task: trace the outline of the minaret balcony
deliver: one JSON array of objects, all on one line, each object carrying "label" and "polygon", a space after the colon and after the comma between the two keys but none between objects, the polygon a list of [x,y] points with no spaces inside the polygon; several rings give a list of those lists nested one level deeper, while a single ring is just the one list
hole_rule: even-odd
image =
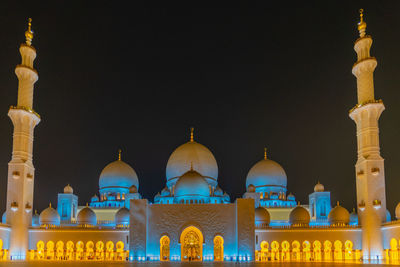
[{"label": "minaret balcony", "polygon": [[15,171],[12,173],[12,177],[15,179],[19,179],[20,175],[21,174],[17,171]]},{"label": "minaret balcony", "polygon": [[372,203],[374,208],[376,209],[380,209],[381,207],[381,201],[377,199],[372,202],[374,203]]},{"label": "minaret balcony", "polygon": [[12,202],[11,205],[11,210],[15,212],[16,211],[18,210],[18,203],[16,202]]},{"label": "minaret balcony", "polygon": [[360,211],[364,211],[365,209],[365,203],[366,202],[362,201],[358,204],[358,209],[359,207]]},{"label": "minaret balcony", "polygon": [[28,202],[25,206],[25,211],[28,213],[32,211],[32,207]]}]

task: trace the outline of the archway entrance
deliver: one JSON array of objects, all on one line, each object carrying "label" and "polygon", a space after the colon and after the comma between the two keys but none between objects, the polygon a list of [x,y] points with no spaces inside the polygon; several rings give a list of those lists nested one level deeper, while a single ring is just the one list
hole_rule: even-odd
[{"label": "archway entrance", "polygon": [[180,238],[181,248],[181,260],[184,261],[202,261],[202,252],[203,240],[203,236],[200,230],[197,228],[193,226],[189,226],[183,230]]},{"label": "archway entrance", "polygon": [[163,261],[169,261],[170,251],[170,240],[168,236],[162,236],[160,240],[160,260]]},{"label": "archway entrance", "polygon": [[224,241],[222,237],[220,236],[216,236],[214,239],[214,261],[223,261],[224,257],[224,246],[223,248]]}]

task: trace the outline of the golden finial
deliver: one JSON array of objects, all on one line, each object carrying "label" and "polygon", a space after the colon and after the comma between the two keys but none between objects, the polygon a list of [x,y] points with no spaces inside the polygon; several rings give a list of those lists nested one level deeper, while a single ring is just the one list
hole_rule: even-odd
[{"label": "golden finial", "polygon": [[360,36],[360,37],[364,37],[366,34],[366,29],[367,25],[363,18],[363,14],[364,10],[362,9],[359,10],[360,16],[360,22],[358,24],[358,29]]},{"label": "golden finial", "polygon": [[265,146],[264,151],[264,160],[267,160],[267,149]]},{"label": "golden finial", "polygon": [[298,200],[297,205],[300,206],[300,201],[299,202]]},{"label": "golden finial", "polygon": [[28,28],[26,32],[25,31],[26,43],[27,45],[31,46],[33,38],[33,31],[31,29],[31,24],[32,20],[30,17],[28,20]]},{"label": "golden finial", "polygon": [[118,149],[118,160],[121,161],[121,156],[122,150],[120,149]]},{"label": "golden finial", "polygon": [[194,129],[192,126],[190,129],[190,142],[194,142]]},{"label": "golden finial", "polygon": [[52,206],[50,201],[49,206],[50,209]]},{"label": "golden finial", "polygon": [[337,206],[340,206],[340,204],[338,200],[337,202]]},{"label": "golden finial", "polygon": [[86,207],[88,207],[88,202],[86,202]]}]

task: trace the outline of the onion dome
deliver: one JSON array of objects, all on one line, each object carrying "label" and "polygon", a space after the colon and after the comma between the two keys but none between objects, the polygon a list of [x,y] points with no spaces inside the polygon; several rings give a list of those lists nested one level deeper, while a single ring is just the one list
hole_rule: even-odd
[{"label": "onion dome", "polygon": [[218,168],[216,160],[214,156],[210,150],[202,144],[198,143],[193,140],[193,127],[191,130],[191,137],[190,141],[176,148],[174,152],[170,156],[167,165],[166,170],[167,186],[170,187],[176,183],[178,179],[190,169],[190,165],[192,164],[196,167],[196,171],[201,174],[212,187],[217,187],[218,172]]},{"label": "onion dome", "polygon": [[289,218],[290,225],[296,227],[308,226],[310,221],[310,216],[308,211],[303,207],[299,205],[293,209],[290,213]]},{"label": "onion dome", "polygon": [[246,180],[246,187],[249,187],[249,185],[254,185],[257,192],[278,192],[278,193],[282,191],[286,192],[287,181],[287,177],[285,172],[283,168],[276,162],[267,158],[265,149],[264,159],[260,161],[253,166],[248,173]]},{"label": "onion dome", "polygon": [[259,207],[255,209],[255,226],[259,228],[264,228],[268,226],[270,222],[270,216],[269,212],[266,209],[262,207]]},{"label": "onion dome", "polygon": [[350,214],[349,224],[352,225],[358,225],[358,216],[354,208],[353,207],[353,211]]},{"label": "onion dome", "polygon": [[129,210],[125,207],[122,207],[116,212],[115,217],[115,223],[117,226],[120,225],[129,225],[130,219],[130,214]]},{"label": "onion dome", "polygon": [[203,176],[199,173],[191,168],[191,170],[187,172],[178,179],[175,186],[175,197],[184,197],[193,198],[200,197],[202,198],[210,196],[210,191],[209,186],[207,182]]},{"label": "onion dome", "polygon": [[251,184],[247,186],[247,192],[252,192],[250,193],[255,192],[256,188],[255,187],[253,184]]},{"label": "onion dome", "polygon": [[78,215],[77,216],[77,221],[78,225],[93,225],[93,226],[97,224],[97,217],[95,213],[92,209],[87,206],[86,207],[79,211]]},{"label": "onion dome", "polygon": [[166,186],[161,192],[161,196],[170,196],[170,191]]},{"label": "onion dome", "polygon": [[138,193],[138,190],[136,186],[134,185],[132,185],[129,189],[129,193]]},{"label": "onion dome", "polygon": [[314,187],[314,192],[324,192],[324,188],[323,184],[321,184],[318,180],[318,182]]},{"label": "onion dome", "polygon": [[120,193],[122,188],[128,191],[131,186],[134,185],[139,189],[139,184],[137,175],[133,168],[125,162],[121,160],[121,152],[119,149],[119,156],[117,160],[107,165],[102,171],[100,175],[99,181],[99,185],[100,191],[105,192],[111,192]]},{"label": "onion dome", "polygon": [[68,185],[64,187],[64,194],[73,194],[73,189],[68,183]]},{"label": "onion dome", "polygon": [[32,216],[32,226],[39,226],[40,224],[39,213],[38,215],[37,210],[35,210],[35,212]]},{"label": "onion dome", "polygon": [[390,222],[391,220],[391,215],[389,210],[386,210],[386,222]]},{"label": "onion dome", "polygon": [[60,216],[57,211],[53,208],[51,207],[51,203],[50,203],[48,208],[47,208],[40,213],[39,220],[40,225],[60,225]]},{"label": "onion dome", "polygon": [[287,200],[291,201],[295,201],[295,196],[291,193],[289,193],[288,197],[287,195]]},{"label": "onion dome", "polygon": [[6,224],[6,210],[2,215],[2,223],[5,224]]},{"label": "onion dome", "polygon": [[395,209],[395,216],[397,220],[400,220],[400,203],[398,203]]},{"label": "onion dome", "polygon": [[91,202],[98,202],[99,201],[99,197],[95,194],[91,199]]},{"label": "onion dome", "polygon": [[337,202],[337,206],[336,207],[332,209],[328,215],[328,220],[331,225],[340,226],[349,224],[350,220],[350,215],[348,211],[343,207],[339,205],[339,202]]},{"label": "onion dome", "polygon": [[214,195],[217,196],[223,196],[223,192],[221,188],[220,188],[218,185],[214,191]]}]

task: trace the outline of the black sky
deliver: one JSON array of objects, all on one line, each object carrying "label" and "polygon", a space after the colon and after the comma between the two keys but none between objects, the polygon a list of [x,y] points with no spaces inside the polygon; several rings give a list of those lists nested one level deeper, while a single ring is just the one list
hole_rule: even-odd
[{"label": "black sky", "polygon": [[378,61],[375,77],[375,96],[383,99],[386,107],[380,121],[382,155],[385,159],[386,184],[388,207],[392,213],[399,198],[400,148],[400,95],[399,88],[400,36],[399,1],[305,1],[292,5],[286,2],[253,6],[209,7],[192,6],[168,7],[123,6],[120,1],[82,3],[78,2],[5,1],[0,4],[0,174],[0,211],[5,209],[7,178],[7,164],[11,157],[13,127],[7,114],[8,106],[16,104],[17,79],[14,73],[15,65],[20,63],[18,48],[23,41],[27,18],[32,16],[35,35],[33,43],[38,53],[35,66],[39,73],[39,80],[35,85],[34,108],[43,118],[35,130],[34,163],[36,169],[34,207],[40,211],[51,202],[56,203],[57,195],[67,183],[72,184],[82,206],[98,191],[98,177],[103,167],[117,158],[117,149],[122,147],[124,160],[138,172],[142,196],[150,199],[165,186],[165,168],[169,156],[178,145],[188,141],[190,126],[195,127],[195,139],[213,151],[219,166],[219,184],[233,199],[244,194],[246,174],[253,164],[262,158],[264,145],[269,148],[269,157],[283,165],[288,177],[288,188],[302,203],[306,203],[315,183],[320,180],[332,194],[332,205],[338,200],[349,210],[355,205],[355,177],[356,145],[355,126],[347,111],[356,104],[356,81],[350,70],[356,58],[352,43],[357,39],[358,8],[364,7],[368,33],[374,38],[372,53]]}]

